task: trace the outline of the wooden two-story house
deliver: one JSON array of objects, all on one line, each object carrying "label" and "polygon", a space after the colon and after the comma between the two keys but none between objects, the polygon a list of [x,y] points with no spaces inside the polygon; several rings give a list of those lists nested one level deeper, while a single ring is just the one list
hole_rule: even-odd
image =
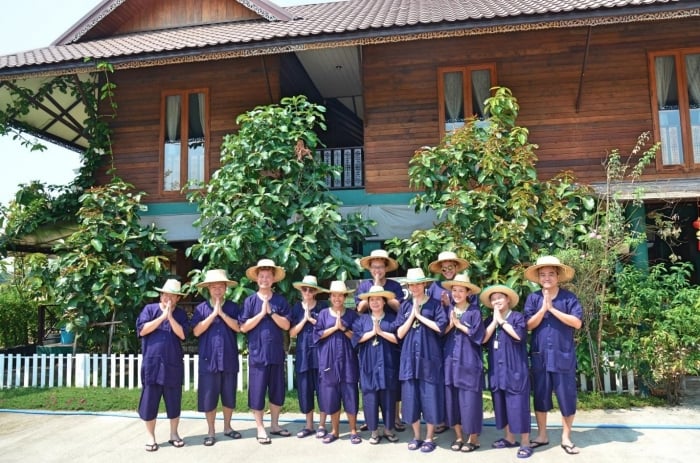
[{"label": "wooden two-story house", "polygon": [[[602,162],[612,149],[630,150],[642,132],[650,131],[662,146],[655,163],[643,173],[647,211],[673,203],[685,244],[675,252],[700,263],[692,221],[698,217],[700,196],[700,1],[694,0],[347,0],[287,7],[277,6],[273,0],[104,0],[48,47],[0,57],[0,112],[9,99],[9,85],[35,86],[56,75],[83,75],[95,71],[95,62],[104,60],[115,67],[110,79],[117,85],[118,114],[111,124],[115,167],[119,176],[147,194],[149,210],[143,218],[167,229],[170,242],[185,247],[199,236],[192,224],[198,213],[181,192],[181,186],[191,179],[206,181],[219,165],[219,148],[224,135],[236,131],[235,116],[258,105],[280,102],[282,96],[301,94],[327,106],[328,131],[320,135],[326,147],[317,152],[323,161],[344,166],[343,178],[330,185],[348,210],[359,210],[378,221],[374,246],[386,238],[407,236],[413,229],[430,227],[434,216],[416,215],[408,203],[414,193],[409,189],[408,162],[417,148],[438,144],[442,136],[473,115],[483,115],[483,102],[492,86],[507,86],[518,99],[521,110],[518,124],[530,130],[530,141],[539,145],[538,175],[546,179],[563,170],[571,170],[581,182],[600,184],[606,180]],[[16,123],[47,139],[79,151],[88,145],[80,124],[84,104],[78,95],[57,94],[43,99]],[[650,258],[663,257],[663,252],[650,235]]]}]

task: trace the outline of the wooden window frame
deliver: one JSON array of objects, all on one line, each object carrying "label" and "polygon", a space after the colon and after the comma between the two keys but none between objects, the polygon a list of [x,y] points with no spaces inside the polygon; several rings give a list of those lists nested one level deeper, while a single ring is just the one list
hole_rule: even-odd
[{"label": "wooden window frame", "polygon": [[483,63],[477,64],[458,66],[439,67],[437,70],[438,106],[438,115],[440,139],[444,138],[445,133],[444,91],[444,74],[454,72],[463,72],[463,90],[465,114],[465,121],[473,115],[467,115],[467,108],[472,108],[473,104],[473,99],[471,85],[471,71],[488,70],[490,75],[491,87],[497,86],[496,73],[496,63]]},{"label": "wooden window frame", "polygon": [[690,117],[690,103],[687,93],[688,86],[685,56],[689,54],[700,54],[700,48],[695,47],[648,52],[648,62],[650,90],[650,101],[654,138],[655,142],[661,143],[661,132],[657,93],[657,86],[655,60],[659,57],[670,56],[674,58],[677,77],[678,93],[678,107],[680,120],[683,155],[683,164],[666,165],[663,162],[663,153],[661,148],[656,157],[656,171],[674,172],[672,171],[685,172],[700,169],[700,163],[694,163],[694,157],[691,122]]},{"label": "wooden window frame", "polygon": [[209,172],[210,144],[210,96],[208,88],[188,88],[186,89],[175,89],[163,90],[161,93],[161,112],[160,116],[158,189],[160,193],[165,196],[174,196],[181,197],[185,195],[182,191],[187,182],[188,174],[188,168],[187,143],[181,143],[180,169],[180,190],[165,190],[164,172],[165,160],[165,148],[164,143],[166,131],[167,120],[166,115],[167,97],[172,96],[180,96],[182,104],[182,108],[180,116],[181,136],[181,140],[186,140],[188,135],[189,99],[189,95],[199,93],[205,94],[204,139],[204,175],[203,182],[207,183],[210,176]]}]

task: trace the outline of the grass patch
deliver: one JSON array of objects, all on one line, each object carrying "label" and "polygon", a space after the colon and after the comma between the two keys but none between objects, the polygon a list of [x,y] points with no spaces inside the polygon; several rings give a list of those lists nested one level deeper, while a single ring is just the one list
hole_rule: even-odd
[{"label": "grass patch", "polygon": [[[0,389],[0,408],[18,410],[24,409],[58,411],[102,412],[111,411],[137,411],[140,394],[140,389],[126,389],[57,387],[59,388],[28,388]],[[625,409],[649,406],[665,406],[666,402],[661,398],[635,396],[624,394],[607,394],[588,392],[579,394],[578,410],[611,409]],[[197,391],[183,391],[182,411],[197,411]],[[296,391],[287,391],[285,403],[282,409],[282,413],[299,413]],[[247,391],[237,392],[237,412],[249,411],[247,404]],[[489,391],[484,391],[484,410],[488,412],[492,411],[492,404]],[[165,410],[161,402],[161,411]]]}]

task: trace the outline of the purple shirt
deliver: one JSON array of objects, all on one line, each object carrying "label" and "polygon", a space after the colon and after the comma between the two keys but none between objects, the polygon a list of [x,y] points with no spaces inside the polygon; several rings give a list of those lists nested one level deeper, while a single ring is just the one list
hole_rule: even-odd
[{"label": "purple shirt", "polygon": [[[374,324],[371,313],[364,313],[354,322],[352,344],[357,347],[360,369],[360,385],[363,392],[375,391],[388,389],[397,391],[399,384],[398,376],[400,352],[397,344],[392,343],[380,336],[368,340],[363,343],[359,343],[359,339],[363,337],[365,333],[372,331]],[[396,314],[388,309],[379,324],[383,331],[395,333],[396,328],[394,324]]]},{"label": "purple shirt", "polygon": [[[527,329],[525,319],[522,313],[511,311],[506,320],[512,327],[521,340],[519,342],[498,326],[487,343],[488,353],[488,370],[489,386],[492,391],[503,390],[515,394],[522,393],[529,390],[529,375],[527,349]],[[492,316],[485,321],[486,327],[492,322]]]},{"label": "purple shirt", "polygon": [[[394,293],[399,303],[404,302],[404,293],[400,283],[394,280],[387,278],[385,283],[383,287],[385,291],[390,291]],[[369,292],[370,289],[374,284],[373,280],[369,279],[367,280],[363,280],[359,283],[354,296],[356,307],[361,301],[359,295]]]},{"label": "purple shirt", "polygon": [[[172,330],[170,323],[166,318],[153,332],[141,337],[142,351],[141,378],[142,384],[147,385],[156,384],[171,387],[177,387],[183,385],[184,371],[182,341]],[[145,324],[160,317],[162,313],[159,303],[150,303],[143,308],[136,321],[137,336]],[[184,309],[177,307],[173,311],[173,317],[182,327],[186,335],[189,327],[187,314]]]},{"label": "purple shirt", "polygon": [[[295,371],[300,373],[315,369],[318,369],[318,358],[317,347],[313,339],[313,333],[314,325],[306,322],[296,337],[295,352]],[[294,326],[301,322],[304,317],[304,310],[300,300],[291,308],[291,324]],[[317,300],[314,308],[310,311],[312,317],[318,320],[319,313],[324,309],[328,307],[328,302],[324,300]]]},{"label": "purple shirt", "polygon": [[[357,383],[359,379],[359,367],[357,355],[351,341],[344,332],[336,331],[325,338],[321,339],[323,332],[336,324],[336,317],[331,314],[332,309],[328,308],[320,312],[313,333],[313,338],[318,347],[319,376],[326,386],[330,386],[342,383]],[[355,310],[345,309],[341,317],[343,326],[347,329],[352,329],[354,322],[358,318],[358,314]]]},{"label": "purple shirt", "polygon": [[[272,319],[272,315],[264,317],[247,335],[250,364],[256,366],[279,365],[284,364],[285,355],[284,348],[284,331]],[[239,322],[243,324],[249,319],[257,315],[262,309],[263,300],[255,293],[245,298]],[[273,293],[270,303],[271,310],[281,316],[290,319],[290,308],[285,298],[279,294]]]},{"label": "purple shirt", "polygon": [[444,355],[445,385],[476,392],[482,391],[484,386],[483,362],[482,357],[482,345],[485,332],[485,327],[482,321],[480,309],[470,304],[466,311],[461,316],[459,322],[470,330],[468,334],[454,327],[445,336],[443,351]]},{"label": "purple shirt", "polygon": [[[533,370],[545,370],[549,372],[570,373],[575,373],[577,367],[575,337],[575,329],[563,323],[554,316],[547,312],[538,326],[532,330],[530,351]],[[572,315],[581,320],[583,316],[583,309],[577,297],[571,292],[560,287],[558,293],[552,301],[553,307],[564,313]],[[542,305],[544,297],[541,290],[528,295],[524,307],[526,321],[535,315]]]},{"label": "purple shirt", "polygon": [[[237,374],[239,369],[237,333],[224,322],[221,317],[217,316],[210,325],[198,338],[199,371],[203,373],[227,372]],[[209,301],[204,301],[195,308],[190,324],[193,328],[212,313],[213,309]],[[221,310],[228,316],[237,320],[240,314],[239,306],[231,301],[225,301]]]}]

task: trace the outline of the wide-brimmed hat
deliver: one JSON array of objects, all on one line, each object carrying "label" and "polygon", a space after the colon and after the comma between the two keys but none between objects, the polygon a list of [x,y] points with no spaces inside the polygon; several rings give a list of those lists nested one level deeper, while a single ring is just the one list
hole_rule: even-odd
[{"label": "wide-brimmed hat", "polygon": [[453,286],[462,286],[469,289],[473,294],[477,294],[481,292],[481,288],[474,284],[470,282],[469,276],[463,273],[455,275],[454,279],[442,282],[442,286],[447,289],[452,289]]},{"label": "wide-brimmed hat", "polygon": [[348,294],[354,292],[354,289],[348,289],[346,285],[345,281],[335,280],[337,281],[332,281],[328,290],[326,291],[329,293],[341,293]]},{"label": "wide-brimmed hat", "polygon": [[277,282],[283,280],[286,274],[285,270],[281,267],[276,265],[274,261],[270,259],[262,259],[258,261],[257,265],[249,267],[246,271],[246,277],[252,281],[256,281],[257,277],[258,270],[262,268],[270,268],[274,270],[274,281]]},{"label": "wide-brimmed hat", "polygon": [[370,270],[370,264],[371,260],[376,259],[382,259],[386,261],[386,271],[390,272],[395,270],[399,267],[397,261],[390,257],[389,258],[388,252],[382,249],[378,249],[372,251],[369,256],[361,258],[359,262],[361,267],[367,270]]},{"label": "wide-brimmed hat", "polygon": [[320,292],[326,292],[326,289],[318,285],[316,276],[311,275],[307,275],[303,277],[302,281],[293,282],[292,284],[294,288],[300,290],[304,287],[308,287],[313,288]]},{"label": "wide-brimmed hat", "polygon": [[480,295],[480,300],[482,304],[490,308],[494,308],[490,300],[490,296],[494,293],[500,293],[505,294],[508,298],[510,302],[510,308],[515,308],[519,301],[519,297],[516,292],[509,287],[504,285],[492,285],[483,290]]},{"label": "wide-brimmed hat", "polygon": [[532,282],[539,284],[539,276],[538,272],[541,267],[554,267],[559,269],[559,282],[563,283],[572,280],[575,274],[575,270],[569,266],[561,263],[557,257],[551,256],[542,256],[537,259],[536,264],[526,269],[524,273],[525,278]]},{"label": "wide-brimmed hat", "polygon": [[226,273],[224,269],[212,269],[205,272],[205,280],[195,285],[199,288],[205,287],[213,283],[226,283],[226,287],[234,287],[238,285],[237,281],[229,280]]},{"label": "wide-brimmed hat", "polygon": [[434,278],[426,277],[422,269],[420,268],[411,268],[407,270],[406,276],[403,280],[406,285],[422,283],[431,282],[435,280]]},{"label": "wide-brimmed hat", "polygon": [[176,295],[185,296],[186,294],[181,292],[181,284],[179,280],[173,279],[168,279],[165,283],[161,288],[156,287],[155,290],[162,293],[174,294]]},{"label": "wide-brimmed hat", "polygon": [[434,261],[430,264],[428,268],[431,273],[437,274],[441,273],[442,262],[455,261],[457,265],[455,269],[457,273],[461,272],[469,266],[469,262],[466,260],[458,257],[455,252],[448,251],[444,251],[439,254],[438,259]]},{"label": "wide-brimmed hat", "polygon": [[392,300],[396,298],[396,295],[391,291],[386,290],[380,285],[374,285],[365,293],[359,294],[357,297],[363,300],[367,300],[371,297],[383,297],[388,300]]}]

